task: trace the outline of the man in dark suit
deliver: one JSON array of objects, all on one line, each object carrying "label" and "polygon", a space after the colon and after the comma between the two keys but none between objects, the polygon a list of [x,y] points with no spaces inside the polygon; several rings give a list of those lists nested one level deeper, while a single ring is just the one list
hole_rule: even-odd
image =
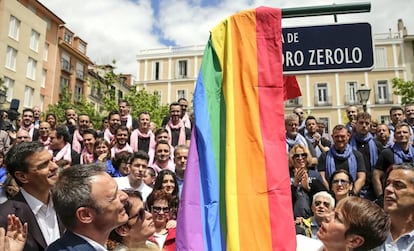
[{"label": "man in dark suit", "polygon": [[96,164],[73,166],[63,170],[52,192],[53,202],[57,213],[67,229],[66,233],[59,239],[50,245],[46,250],[51,251],[75,250],[82,251],[102,251],[106,250],[105,245],[111,231],[115,228],[127,222],[128,216],[125,210],[125,204],[127,203],[128,197],[125,193],[119,190],[117,184],[113,178],[106,173],[106,167]]},{"label": "man in dark suit", "polygon": [[50,192],[52,186],[56,183],[58,176],[58,167],[52,160],[51,154],[44,148],[43,144],[36,142],[23,142],[12,147],[6,155],[5,163],[8,171],[13,177],[20,187],[20,191],[17,195],[0,206],[0,227],[7,227],[7,214],[13,214],[18,216],[23,223],[28,222],[28,235],[26,244],[24,250],[31,251],[44,250],[48,244],[59,238],[63,230],[60,226],[52,203]]}]

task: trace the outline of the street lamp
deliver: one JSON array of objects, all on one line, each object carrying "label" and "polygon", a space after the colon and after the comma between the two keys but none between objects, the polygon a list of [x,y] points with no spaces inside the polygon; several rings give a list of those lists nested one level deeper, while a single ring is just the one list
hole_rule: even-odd
[{"label": "street lamp", "polygon": [[359,99],[360,105],[361,103],[363,107],[363,111],[366,112],[367,110],[367,102],[369,98],[371,89],[367,88],[361,88],[356,91],[356,93]]}]

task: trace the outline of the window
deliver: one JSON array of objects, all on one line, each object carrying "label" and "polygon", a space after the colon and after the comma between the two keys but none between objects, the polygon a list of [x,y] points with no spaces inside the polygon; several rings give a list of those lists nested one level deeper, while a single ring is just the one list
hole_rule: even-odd
[{"label": "window", "polygon": [[39,42],[40,34],[34,30],[31,31],[30,44],[29,48],[35,51],[38,52],[39,46]]},{"label": "window", "polygon": [[82,79],[83,81],[84,77],[84,65],[78,62],[76,64],[76,76],[78,79]]},{"label": "window", "polygon": [[62,94],[65,89],[66,91],[69,87],[69,79],[65,77],[62,76],[60,79],[59,92],[59,94]]},{"label": "window", "polygon": [[64,36],[64,41],[69,44],[72,44],[72,33],[68,32],[70,31],[65,31]]},{"label": "window", "polygon": [[389,124],[391,122],[390,117],[389,115],[381,115],[380,118],[380,123],[387,124]]},{"label": "window", "polygon": [[6,89],[7,89],[6,96],[6,100],[10,103],[13,98],[13,94],[14,82],[15,82],[14,80],[7,77],[4,77],[4,84],[3,84]]},{"label": "window", "polygon": [[122,100],[123,98],[123,92],[120,90],[118,90],[118,101]]},{"label": "window", "polygon": [[357,104],[358,102],[356,94],[357,88],[357,82],[353,81],[350,81],[346,83],[346,91],[345,104],[348,105]]},{"label": "window", "polygon": [[85,44],[84,44],[80,42],[79,42],[78,47],[78,49],[81,53],[85,54],[86,52],[86,48]]},{"label": "window", "polygon": [[179,98],[183,98],[187,99],[187,90],[177,90],[177,96],[176,100],[181,99]]},{"label": "window", "polygon": [[384,47],[376,47],[375,50],[375,67],[378,68],[383,68],[387,67],[387,63],[386,48]]},{"label": "window", "polygon": [[327,83],[317,83],[316,88],[316,95],[315,95],[316,100],[315,105],[327,105],[329,100],[328,99],[328,88]]},{"label": "window", "polygon": [[27,70],[26,77],[31,78],[29,79],[35,80],[36,78],[36,71],[37,61],[30,57],[29,56],[27,66]]},{"label": "window", "polygon": [[179,60],[178,63],[178,78],[187,78],[187,60]]},{"label": "window", "polygon": [[12,70],[15,70],[16,68],[16,64],[17,50],[12,47],[8,46],[7,48],[6,59],[6,67]]},{"label": "window", "polygon": [[10,37],[16,40],[19,40],[19,36],[20,22],[21,24],[20,20],[13,16],[10,16],[9,25],[9,37]]},{"label": "window", "polygon": [[41,83],[41,87],[42,87],[44,88],[46,84],[47,72],[47,70],[46,69],[42,69],[42,74]]},{"label": "window", "polygon": [[33,103],[32,101],[34,93],[34,88],[33,88],[29,86],[25,86],[24,105],[26,107],[32,107],[32,103]]},{"label": "window", "polygon": [[50,44],[46,43],[44,45],[43,60],[46,61],[48,60],[48,55],[49,45]]},{"label": "window", "polygon": [[325,128],[324,132],[329,134],[330,130],[329,125],[329,117],[319,117],[318,122],[321,122],[325,124]]},{"label": "window", "polygon": [[380,81],[377,81],[375,92],[376,91],[375,95],[376,103],[379,104],[387,104],[392,103],[392,101],[390,95],[389,87],[388,82],[387,80],[378,80]]},{"label": "window", "polygon": [[83,86],[80,84],[76,84],[75,87],[74,97],[75,101],[79,101],[77,102],[81,101],[81,100],[83,93]]},{"label": "window", "polygon": [[301,101],[299,97],[293,99],[289,99],[285,102],[285,106],[289,107],[301,105]]},{"label": "window", "polygon": [[160,69],[161,65],[160,62],[156,61],[158,62],[154,62],[153,67],[153,77],[154,75],[153,79],[156,80],[160,80],[160,72],[161,74]]},{"label": "window", "polygon": [[61,69],[66,71],[69,72],[70,72],[70,56],[67,54],[63,52],[62,51],[61,67]]}]

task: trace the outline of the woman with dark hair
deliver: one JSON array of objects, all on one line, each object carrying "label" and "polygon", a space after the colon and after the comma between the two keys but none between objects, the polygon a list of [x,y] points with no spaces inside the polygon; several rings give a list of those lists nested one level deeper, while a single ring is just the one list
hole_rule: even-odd
[{"label": "woman with dark hair", "polygon": [[171,209],[171,216],[175,219],[176,219],[178,210],[179,200],[179,189],[177,179],[175,173],[170,170],[166,169],[159,172],[154,185],[153,190],[162,190],[171,195],[171,201],[170,205]]},{"label": "woman with dark hair", "polygon": [[53,129],[56,127],[57,121],[56,115],[52,113],[48,113],[46,116],[45,121],[48,122],[52,130]]},{"label": "woman with dark hair", "polygon": [[107,169],[107,173],[114,177],[115,173],[115,169],[112,164],[111,157],[110,147],[109,143],[105,140],[101,138],[97,138],[94,145],[94,161],[96,162],[103,163],[105,164]]},{"label": "woman with dark hair", "polygon": [[308,218],[312,216],[311,204],[313,195],[321,191],[326,190],[322,182],[322,179],[319,173],[308,168],[312,165],[312,156],[308,148],[301,144],[297,144],[292,147],[289,153],[290,174],[291,184],[291,189],[293,208],[295,217],[299,217]]},{"label": "woman with dark hair", "polygon": [[144,183],[152,188],[154,187],[155,179],[156,179],[156,175],[155,170],[151,167],[147,167],[144,174],[143,179]]},{"label": "woman with dark hair", "polygon": [[116,154],[115,153],[115,158],[113,159],[112,164],[115,170],[113,177],[122,177],[127,176],[130,172],[130,160],[133,154],[127,151],[123,151]]},{"label": "woman with dark hair", "polygon": [[155,228],[152,215],[150,212],[146,211],[142,199],[140,192],[133,190],[123,190],[128,196],[128,202],[125,206],[125,210],[129,216],[127,223],[116,228],[111,232],[107,244],[108,251],[146,250],[159,250],[156,244],[147,240],[155,233]]},{"label": "woman with dark hair", "polygon": [[155,227],[155,232],[153,236],[148,239],[152,241],[158,245],[160,250],[169,251],[176,251],[175,237],[176,239],[176,228],[167,228],[167,223],[171,218],[171,202],[172,198],[170,193],[167,193],[163,190],[155,190],[147,197],[147,206],[148,210],[152,213],[153,218]]},{"label": "woman with dark hair", "polygon": [[339,169],[333,173],[329,182],[329,187],[331,192],[334,196],[335,199],[337,203],[344,198],[354,194],[353,192],[354,182],[349,172],[343,169]]}]

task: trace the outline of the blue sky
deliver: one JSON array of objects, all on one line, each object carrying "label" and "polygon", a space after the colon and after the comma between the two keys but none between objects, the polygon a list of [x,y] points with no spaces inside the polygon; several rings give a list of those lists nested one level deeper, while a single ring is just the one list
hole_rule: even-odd
[{"label": "blue sky", "polygon": [[[88,55],[93,62],[100,64],[110,63],[114,58],[117,62],[117,71],[136,75],[137,69],[136,56],[140,50],[176,45],[194,45],[205,44],[208,38],[209,30],[226,17],[242,10],[264,6],[286,8],[332,4],[334,2],[323,0],[183,0],[95,0],[90,1],[80,0],[38,0],[66,22],[66,26],[88,43]],[[388,33],[390,28],[395,33],[397,26],[397,20],[402,17],[410,35],[414,33],[414,16],[412,12],[414,0],[398,0],[394,1],[386,0],[371,0],[371,12],[338,16],[338,21],[346,23],[353,22],[368,22],[372,24],[373,33]],[[333,16],[287,19],[282,20],[282,27],[333,24]],[[350,3],[351,0],[336,0],[336,4]],[[351,2],[367,2],[364,0]]]}]

